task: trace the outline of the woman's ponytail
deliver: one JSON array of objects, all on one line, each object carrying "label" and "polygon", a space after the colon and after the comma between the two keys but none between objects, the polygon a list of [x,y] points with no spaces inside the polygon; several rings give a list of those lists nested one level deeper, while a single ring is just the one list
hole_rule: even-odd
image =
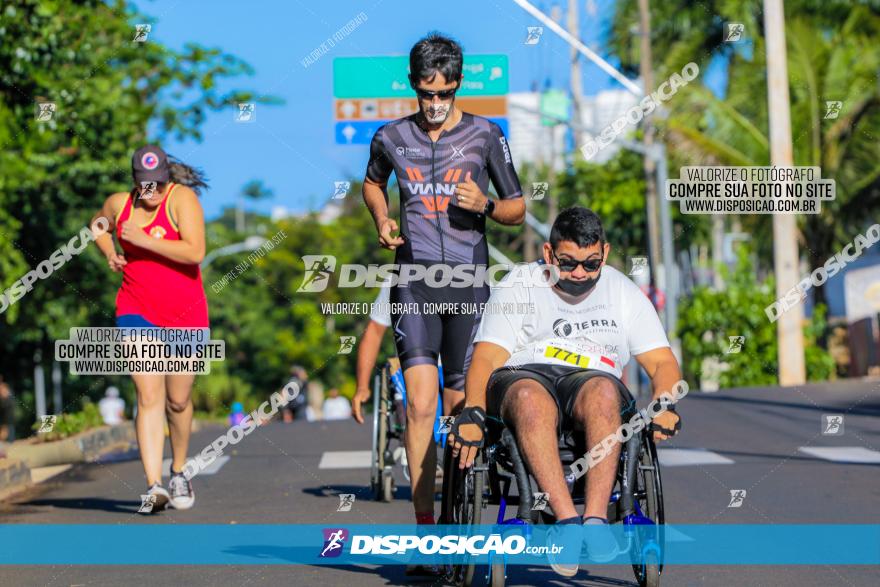
[{"label": "woman's ponytail", "polygon": [[202,170],[190,166],[174,158],[169,156],[169,175],[172,182],[181,184],[191,188],[198,194],[201,194],[201,188],[208,188],[207,179]]}]

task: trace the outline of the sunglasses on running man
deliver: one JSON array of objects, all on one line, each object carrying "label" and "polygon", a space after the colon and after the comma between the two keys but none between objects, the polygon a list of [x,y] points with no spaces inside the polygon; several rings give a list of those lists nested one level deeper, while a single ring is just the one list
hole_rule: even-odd
[{"label": "sunglasses on running man", "polygon": [[425,100],[432,100],[435,96],[440,98],[442,100],[447,100],[453,97],[456,93],[460,86],[455,86],[457,87],[448,90],[434,91],[426,90],[419,88],[415,88],[418,98]]},{"label": "sunglasses on running man", "polygon": [[557,262],[560,270],[567,272],[574,271],[579,265],[587,272],[595,272],[602,266],[602,258],[591,258],[581,261],[570,259],[560,259],[555,252],[552,252],[554,258]]}]

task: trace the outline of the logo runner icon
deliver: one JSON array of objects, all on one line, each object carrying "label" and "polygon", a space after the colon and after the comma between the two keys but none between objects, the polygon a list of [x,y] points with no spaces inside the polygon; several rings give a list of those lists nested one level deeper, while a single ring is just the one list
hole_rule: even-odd
[{"label": "logo runner icon", "polygon": [[336,557],[340,556],[343,550],[345,541],[348,537],[348,531],[344,529],[323,529],[324,538],[324,542],[322,551],[318,557],[325,558]]},{"label": "logo runner icon", "polygon": [[336,257],[329,255],[305,255],[302,257],[306,270],[302,283],[296,292],[307,292],[311,293],[324,291],[329,283],[329,277],[335,269],[336,261]]}]

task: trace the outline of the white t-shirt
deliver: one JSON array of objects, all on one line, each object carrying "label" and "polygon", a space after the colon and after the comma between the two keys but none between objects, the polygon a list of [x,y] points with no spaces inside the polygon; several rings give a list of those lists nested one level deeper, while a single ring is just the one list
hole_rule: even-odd
[{"label": "white t-shirt", "polygon": [[375,301],[370,314],[370,320],[379,324],[387,328],[391,326],[390,303],[390,287],[380,287],[380,291]]},{"label": "white t-shirt", "polygon": [[352,415],[352,410],[349,402],[345,397],[339,396],[335,398],[327,398],[323,403],[322,409],[323,419],[326,420],[342,420],[350,418]]},{"label": "white t-shirt", "polygon": [[123,398],[103,397],[98,403],[98,408],[103,420],[106,425],[118,425],[123,421],[120,415],[124,412],[125,404]]},{"label": "white t-shirt", "polygon": [[519,267],[506,276],[499,286],[493,289],[474,342],[491,342],[505,348],[511,355],[504,366],[540,363],[605,370],[619,376],[631,357],[657,348],[668,347],[669,343],[657,313],[647,296],[629,278],[613,267],[603,266],[601,276],[593,291],[579,303],[568,303],[548,285],[536,262]]}]

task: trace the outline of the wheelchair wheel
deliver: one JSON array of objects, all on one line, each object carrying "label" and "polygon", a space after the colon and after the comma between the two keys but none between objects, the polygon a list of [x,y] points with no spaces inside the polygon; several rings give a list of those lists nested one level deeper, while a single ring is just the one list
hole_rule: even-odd
[{"label": "wheelchair wheel", "polygon": [[386,371],[382,370],[381,376],[377,376],[374,383],[373,406],[373,433],[371,475],[371,486],[375,501],[391,501],[392,488],[386,492],[386,485],[393,485],[393,480],[390,471],[386,471],[386,459],[388,444],[388,403],[387,398],[389,390]]},{"label": "wheelchair wheel", "polygon": [[639,562],[632,565],[640,587],[659,587],[663,567],[660,554],[664,545],[664,526],[665,518],[659,462],[655,445],[649,433],[644,433],[642,437],[636,484],[636,502],[643,515],[654,522],[656,530],[652,539],[646,540],[644,544],[638,544],[639,552]]},{"label": "wheelchair wheel", "polygon": [[393,497],[394,488],[394,484],[393,477],[391,473],[387,471],[383,471],[382,490],[381,500],[387,503],[392,501]]},{"label": "wheelchair wheel", "polygon": [[[452,446],[447,444],[444,454],[444,470],[441,509],[441,524],[465,526],[478,525],[481,519],[484,483],[483,472],[475,470],[482,464],[482,453],[478,451],[474,467],[466,470],[460,470],[457,465],[457,460],[452,459]],[[477,565],[456,563],[452,564],[447,574],[450,581],[457,586],[468,587],[472,585]],[[502,583],[504,574],[502,569]]]}]

